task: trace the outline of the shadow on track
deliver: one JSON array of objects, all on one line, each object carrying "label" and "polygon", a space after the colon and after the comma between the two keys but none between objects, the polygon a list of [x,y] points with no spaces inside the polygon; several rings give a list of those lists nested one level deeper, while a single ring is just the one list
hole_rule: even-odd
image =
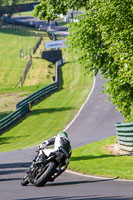
[{"label": "shadow on track", "polygon": [[[30,198],[27,199],[30,200],[63,200],[61,199],[66,200],[82,200],[80,199],[85,200],[132,200],[132,197],[127,197],[129,198],[125,197],[114,196],[104,197],[105,196],[101,197],[97,197],[94,195],[89,195],[91,196],[87,195],[89,196],[71,196],[73,197],[65,196],[67,197],[62,196],[58,196],[54,197],[56,196],[46,197]],[[28,200],[26,199],[18,199],[21,200]]]},{"label": "shadow on track", "polygon": [[21,178],[9,178],[5,179],[0,179],[0,182],[3,182],[8,181],[6,182],[11,181],[21,180]]},{"label": "shadow on track", "polygon": [[[25,173],[25,171],[31,164],[31,162],[27,162],[23,163],[12,163],[4,164],[0,164],[0,175],[5,175],[14,174],[21,173]],[[0,181],[5,181],[3,180],[7,181],[8,179],[4,179],[0,179]],[[17,180],[16,177],[14,180]],[[9,181],[10,179],[9,177]],[[12,180],[14,179],[11,179]]]},{"label": "shadow on track", "polygon": [[103,182],[108,181],[106,182],[111,181],[118,179],[117,178],[116,176],[116,178],[104,179],[94,180],[90,180],[76,181],[63,182],[53,183],[47,184],[43,187],[50,186],[56,186],[71,185],[81,184],[90,183]]},{"label": "shadow on track", "polygon": [[11,168],[28,168],[31,164],[31,162],[24,162],[20,163],[12,163],[0,164],[0,169]]}]

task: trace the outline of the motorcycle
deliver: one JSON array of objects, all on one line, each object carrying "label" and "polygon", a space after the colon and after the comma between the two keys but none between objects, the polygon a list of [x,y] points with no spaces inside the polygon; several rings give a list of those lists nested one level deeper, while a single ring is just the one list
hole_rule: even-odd
[{"label": "motorcycle", "polygon": [[45,150],[40,148],[37,150],[37,154],[33,160],[33,161],[30,167],[27,171],[26,175],[24,177],[21,181],[21,185],[24,186],[25,186],[30,183],[33,184],[38,187],[43,186],[48,182],[48,181],[53,182],[57,176],[58,176],[63,172],[65,171],[68,165],[69,161],[69,157],[67,156],[62,152],[60,150],[55,152],[50,153],[50,155],[48,158],[46,155],[43,150]]}]

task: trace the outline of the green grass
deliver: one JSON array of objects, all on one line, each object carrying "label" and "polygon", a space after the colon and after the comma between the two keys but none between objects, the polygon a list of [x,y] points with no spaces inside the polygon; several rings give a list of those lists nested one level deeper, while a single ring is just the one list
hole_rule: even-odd
[{"label": "green grass", "polygon": [[29,16],[33,17],[33,12],[31,11],[27,11],[29,12],[20,12],[12,14],[17,16],[19,15],[20,16]]},{"label": "green grass", "polygon": [[[77,60],[78,55],[72,55],[67,52],[65,60],[66,64],[62,67],[63,89],[55,93],[37,105],[32,108],[32,112],[17,125],[13,128],[0,136],[0,152],[2,152],[20,149],[38,144],[44,140],[51,137],[64,128],[69,123],[85,100],[92,86],[92,76],[84,76],[82,69]],[[69,169],[80,173],[100,176],[113,177],[113,178],[118,177],[122,179],[133,179],[133,175],[132,171],[133,167],[133,156],[120,156],[112,155],[105,147],[116,142],[116,137],[112,137],[105,140],[90,144],[73,150],[71,161],[69,165]],[[29,36],[20,35],[20,33],[6,29],[6,30],[0,29],[0,45],[1,49],[0,54],[0,93],[12,93],[16,92],[20,93],[22,92],[30,94],[47,85],[46,79],[42,82],[43,77],[39,75],[40,82],[32,86],[27,79],[25,87],[14,88],[14,85],[18,79],[24,68],[27,61],[19,59],[19,50],[22,46],[22,40],[26,47],[34,44],[33,38]],[[0,111],[0,120],[11,113],[5,109],[4,113]],[[35,79],[36,70],[35,68],[30,71],[30,76],[32,76],[31,81],[32,83],[32,78]],[[38,58],[35,58],[35,66],[37,65],[36,59],[38,59],[38,68],[40,63]]]},{"label": "green grass", "polygon": [[109,152],[106,148],[108,145],[113,144],[116,142],[116,137],[114,136],[104,140],[93,143],[76,149],[74,149],[72,155],[71,160],[69,165],[69,169],[78,172],[85,174],[94,175],[100,176],[113,177],[113,178],[118,177],[121,179],[133,179],[133,156],[124,156],[114,155]]},{"label": "green grass", "polygon": [[[1,46],[0,55],[0,92],[2,92],[6,89],[8,90],[7,91],[14,88],[22,76],[26,66],[29,59],[29,55],[35,45],[40,37],[31,36],[39,32],[36,31],[31,29],[28,29],[20,30],[19,29],[15,30],[11,29],[13,28],[5,29],[0,28],[0,48]],[[47,80],[47,84],[51,83],[52,77],[51,75],[50,79],[46,78],[47,74],[52,72],[48,68],[49,63],[40,58],[41,56],[40,51],[44,49],[44,41],[48,41],[49,39],[46,33],[43,33],[43,40],[37,52],[33,57],[33,63],[29,73],[28,74],[25,86],[30,86],[40,84],[45,84]],[[24,55],[24,57],[20,58],[20,50],[23,49]],[[56,71],[53,68],[52,71]]]},{"label": "green grass", "polygon": [[33,48],[37,41],[38,41],[39,37],[35,37],[23,35],[20,33],[14,30],[8,29],[4,29],[0,28],[0,72],[0,89],[3,88],[11,87],[14,88],[18,81],[19,81],[26,66],[28,59],[29,56],[20,59],[20,50],[22,49],[27,52],[31,49],[29,48]]},{"label": "green grass", "polygon": [[63,87],[60,91],[56,92],[46,99],[37,105],[32,108],[32,111],[27,118],[24,119],[16,126],[2,135],[0,137],[0,150],[1,152],[19,149],[36,145],[43,141],[45,139],[49,138],[54,135],[59,131],[65,128],[65,127],[72,119],[87,97],[92,87],[93,80],[92,76],[86,75],[86,77],[83,73],[82,68],[79,64],[77,60],[78,55],[71,54],[65,53],[66,57],[65,60],[66,64],[62,67]]},{"label": "green grass", "polygon": [[[24,28],[22,31],[18,26],[15,30],[11,28],[5,29],[0,28],[0,48],[1,46],[0,55],[0,120],[11,112],[15,110],[17,102],[39,89],[53,82],[53,77],[55,74],[55,67],[45,60],[41,59],[41,52],[44,48],[44,41],[48,41],[49,39],[46,33],[43,32],[43,40],[36,53],[36,54],[32,55],[32,66],[29,71],[26,79],[23,86],[22,88],[19,82],[19,85],[16,84],[20,81],[20,77],[22,77],[29,58],[29,46],[31,50],[39,39],[38,35],[37,37],[33,36],[40,32],[33,29],[28,29]],[[20,51],[23,48],[25,56],[22,58],[19,57]],[[17,88],[14,87],[17,85]]]}]

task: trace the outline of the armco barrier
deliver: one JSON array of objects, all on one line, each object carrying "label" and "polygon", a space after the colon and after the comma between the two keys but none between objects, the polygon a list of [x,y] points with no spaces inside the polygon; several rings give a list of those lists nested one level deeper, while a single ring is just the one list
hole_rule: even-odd
[{"label": "armco barrier", "polygon": [[5,130],[9,128],[15,124],[15,123],[21,119],[30,111],[29,108],[29,104],[27,104],[29,103],[25,104],[21,107],[15,111],[10,114],[6,117],[1,120],[0,121],[0,133],[1,133]]},{"label": "armco barrier", "polygon": [[53,92],[59,88],[59,66],[61,65],[61,61],[57,61],[56,64],[56,73],[55,82],[43,88],[42,88],[39,90],[30,95],[26,98],[16,104],[16,107],[17,109],[22,106],[26,103],[30,103],[31,105],[31,106],[37,102],[38,101],[40,101],[40,99],[46,97],[44,96],[48,95]]},{"label": "armco barrier", "polygon": [[58,83],[56,82],[43,88],[35,92],[26,98],[19,102],[16,106],[17,109],[22,106],[26,103],[30,102],[32,106],[35,102],[36,102],[38,101],[45,96],[58,89]]},{"label": "armco barrier", "polygon": [[30,112],[31,108],[32,105],[39,101],[46,96],[55,91],[59,88],[60,88],[59,71],[59,66],[63,63],[59,61],[56,64],[56,73],[55,82],[39,90],[28,96],[28,97],[17,103],[16,107],[16,111],[12,112],[11,114],[4,118],[0,120],[0,133],[2,133],[6,130],[11,127],[21,119],[29,112]]},{"label": "armco barrier", "polygon": [[133,152],[133,123],[117,123],[116,125],[115,123],[116,131],[118,145],[120,149],[128,151]]}]

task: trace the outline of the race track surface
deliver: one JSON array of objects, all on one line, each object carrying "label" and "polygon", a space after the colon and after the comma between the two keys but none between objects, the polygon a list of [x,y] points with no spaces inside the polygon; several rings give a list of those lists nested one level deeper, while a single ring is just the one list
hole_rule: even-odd
[{"label": "race track surface", "polygon": [[[0,153],[0,200],[63,200],[61,199],[68,200],[120,200],[133,200],[133,181],[123,181],[116,179],[110,179],[95,177],[88,177],[67,172],[66,172],[56,179],[54,183],[49,183],[45,186],[40,188],[30,185],[23,187],[20,184],[21,179],[25,174],[26,169],[30,165],[35,153],[37,147],[33,147],[33,148],[3,153]],[[110,102],[106,102],[107,97],[103,94],[100,93],[102,84],[106,81],[100,79],[102,78],[98,74],[95,84],[94,89],[83,108],[75,119],[75,121],[69,126],[65,129],[68,131],[72,144],[73,149],[74,148],[97,141],[106,138],[110,136],[115,135],[115,123],[123,120],[120,114]]]},{"label": "race track surface", "polygon": [[110,101],[107,101],[108,97],[103,93],[102,94],[103,89],[102,87],[106,81],[107,80],[102,80],[102,77],[98,74],[95,81],[93,90],[91,95],[81,111],[79,115],[74,121],[70,127],[66,128],[67,132],[69,133],[73,148],[85,145],[94,142],[98,141],[111,136],[115,135],[115,123],[120,122],[124,122],[124,120],[122,116],[118,112],[113,104],[112,105]]}]

